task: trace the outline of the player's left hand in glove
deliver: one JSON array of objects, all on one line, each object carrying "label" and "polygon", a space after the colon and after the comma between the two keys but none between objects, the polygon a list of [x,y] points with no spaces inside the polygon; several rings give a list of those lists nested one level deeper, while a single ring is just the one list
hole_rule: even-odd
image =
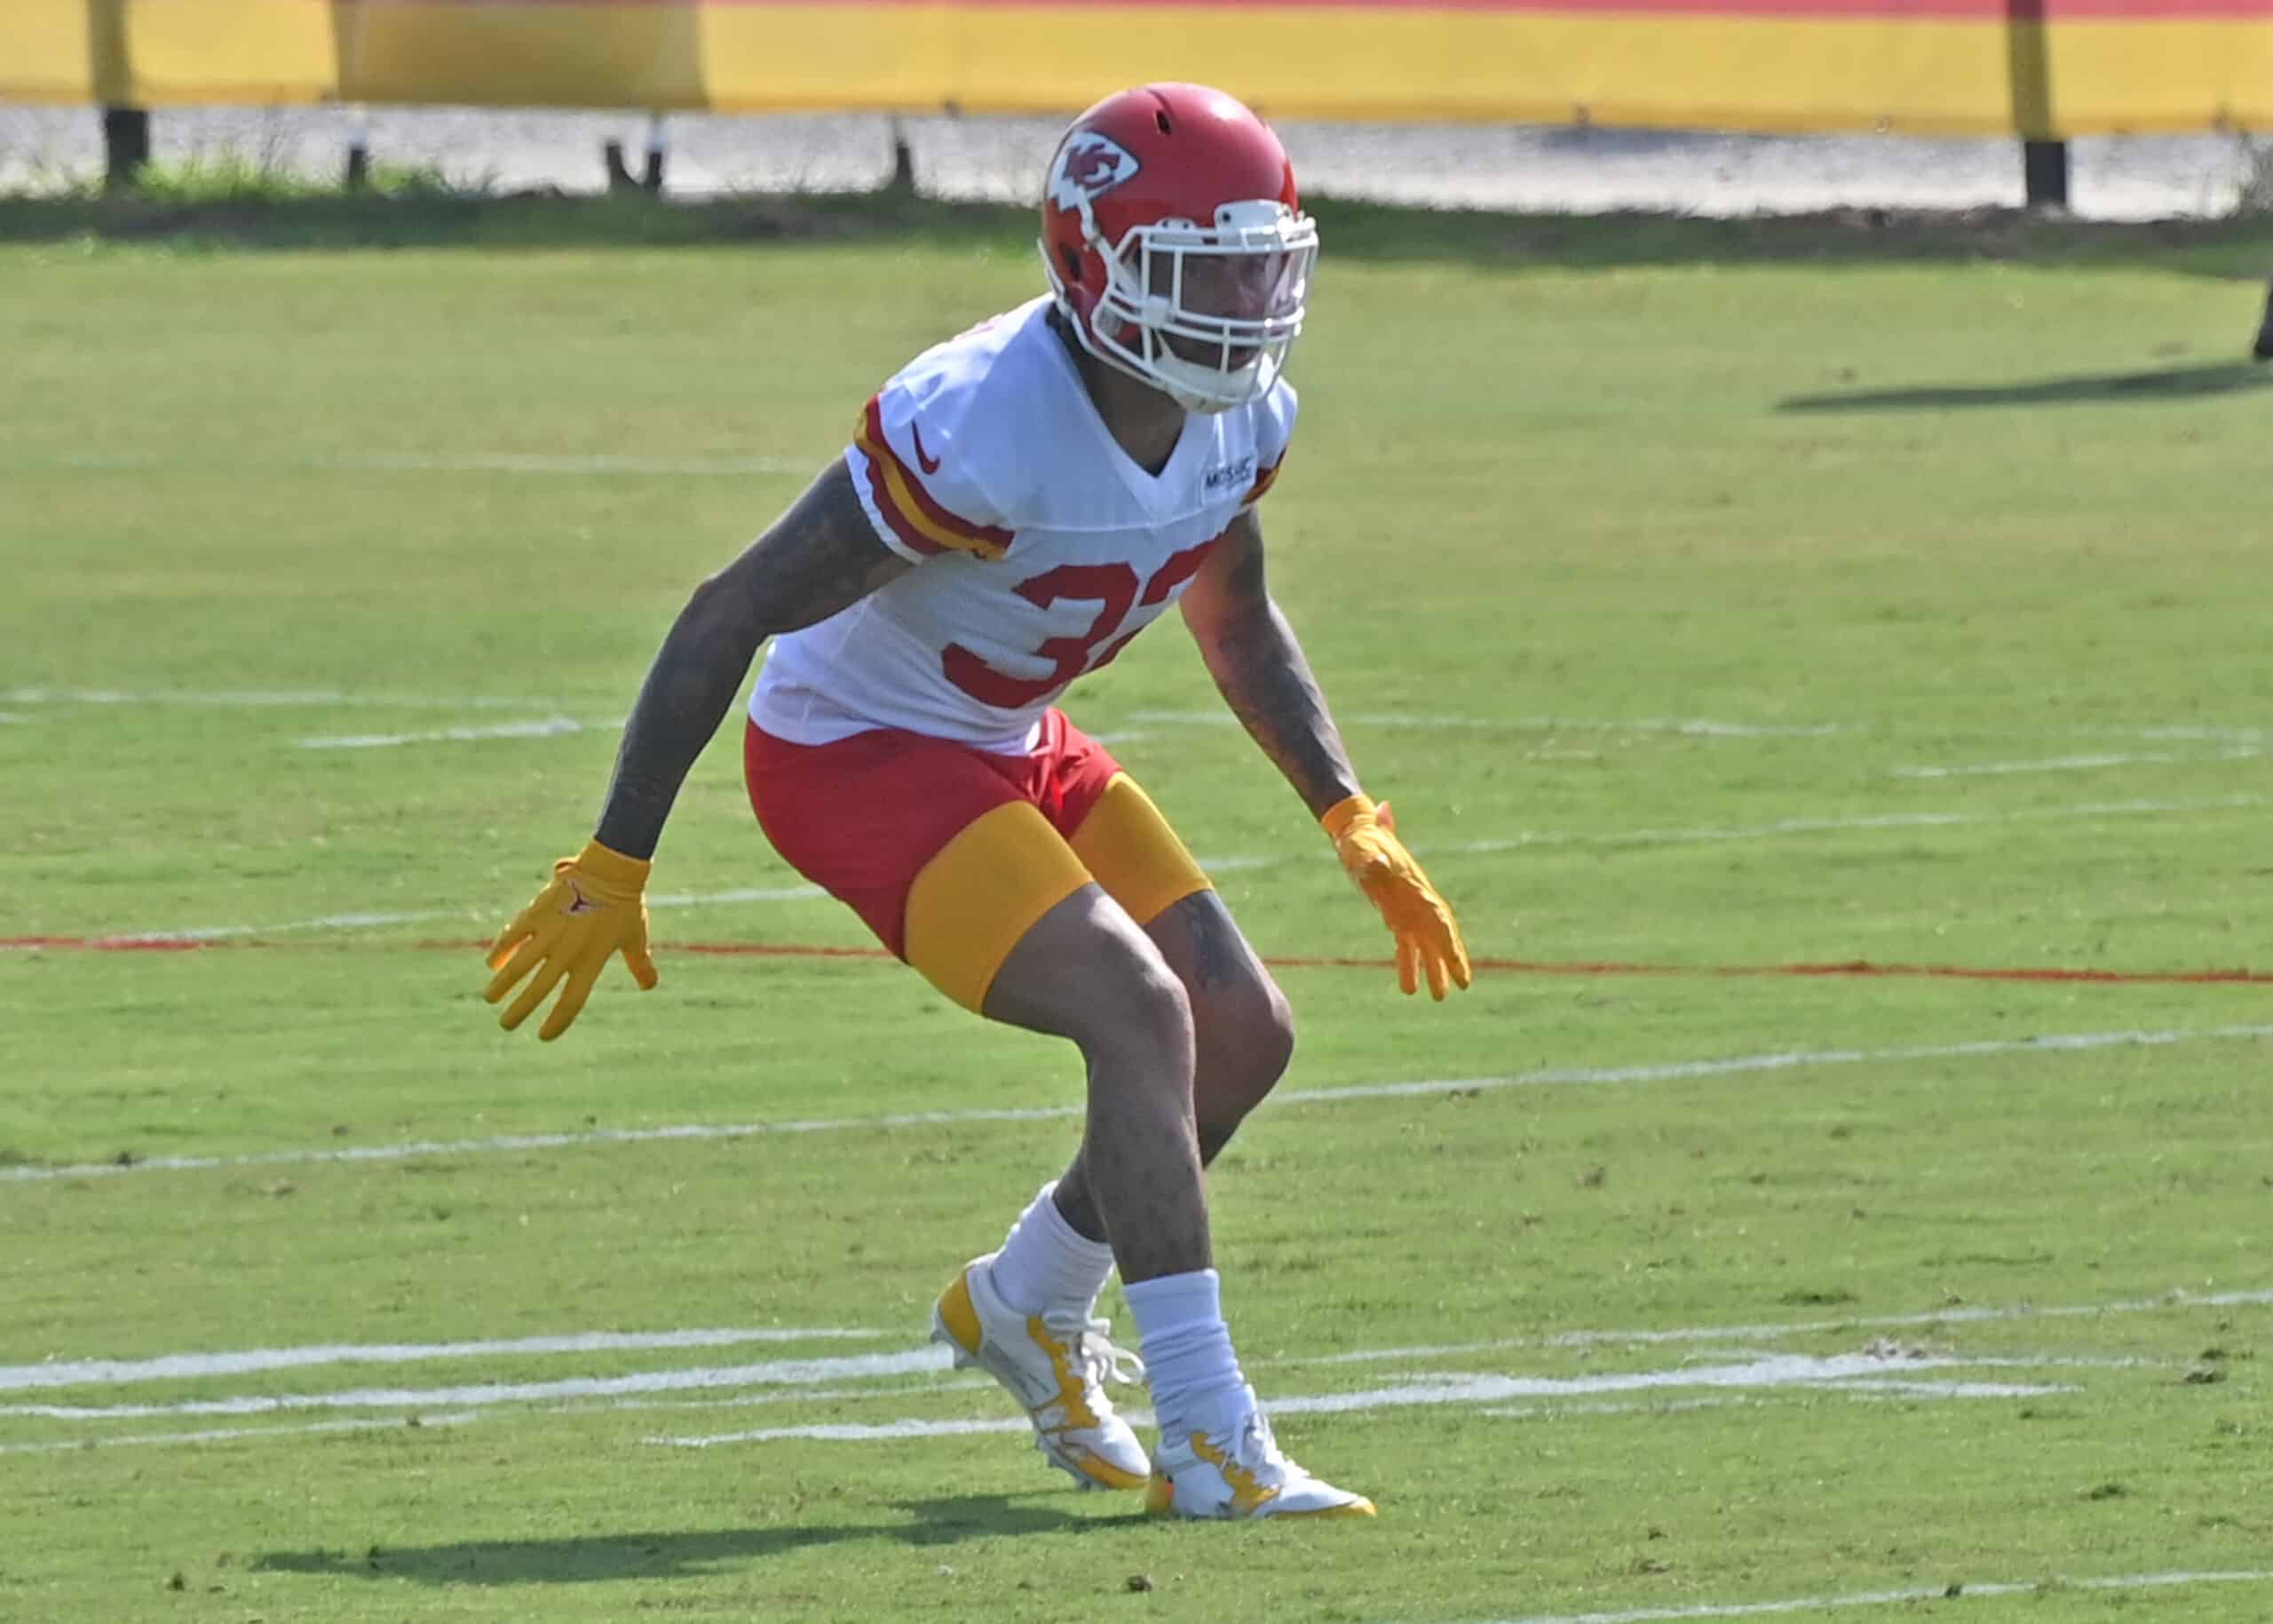
[{"label": "player's left hand in glove", "polygon": [[537,1034],[542,1041],[553,1041],[574,1021],[610,957],[620,950],[634,979],[643,990],[653,988],[659,978],[649,952],[648,917],[643,891],[652,863],[623,855],[593,840],[576,857],[557,862],[552,879],[495,939],[486,958],[494,973],[484,995],[495,1004],[527,976],[529,984],[499,1018],[505,1030],[516,1029],[565,978],[566,986]]},{"label": "player's left hand in glove", "polygon": [[1453,913],[1395,833],[1390,806],[1359,794],[1338,803],[1321,817],[1321,825],[1334,842],[1342,864],[1378,910],[1396,939],[1400,986],[1406,994],[1414,994],[1424,973],[1434,998],[1441,1002],[1453,984],[1465,989],[1471,984],[1470,962]]}]

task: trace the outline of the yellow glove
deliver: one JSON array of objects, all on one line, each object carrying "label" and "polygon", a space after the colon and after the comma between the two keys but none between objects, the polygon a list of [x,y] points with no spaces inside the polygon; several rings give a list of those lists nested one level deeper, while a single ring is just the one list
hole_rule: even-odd
[{"label": "yellow glove", "polygon": [[484,993],[487,1002],[496,1003],[519,981],[535,972],[527,986],[499,1018],[506,1031],[517,1028],[565,977],[566,987],[538,1032],[541,1041],[555,1040],[576,1018],[609,957],[620,950],[635,981],[645,990],[656,986],[659,978],[649,952],[647,912],[643,892],[651,863],[622,855],[594,840],[576,857],[558,861],[551,882],[503,930],[487,952],[487,963],[495,972]]},{"label": "yellow glove", "polygon": [[1454,915],[1396,835],[1390,807],[1359,793],[1328,809],[1320,820],[1343,866],[1380,913],[1396,939],[1400,986],[1406,994],[1415,994],[1424,970],[1434,999],[1444,1000],[1451,984],[1466,989],[1472,980],[1469,960]]}]

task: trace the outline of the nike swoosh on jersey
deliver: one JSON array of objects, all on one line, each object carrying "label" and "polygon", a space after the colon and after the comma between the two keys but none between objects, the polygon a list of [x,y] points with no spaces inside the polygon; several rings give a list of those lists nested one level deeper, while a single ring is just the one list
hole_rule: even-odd
[{"label": "nike swoosh on jersey", "polygon": [[918,463],[923,472],[927,474],[936,473],[941,466],[940,459],[928,456],[922,441],[920,424],[911,424],[911,433],[913,438]]}]

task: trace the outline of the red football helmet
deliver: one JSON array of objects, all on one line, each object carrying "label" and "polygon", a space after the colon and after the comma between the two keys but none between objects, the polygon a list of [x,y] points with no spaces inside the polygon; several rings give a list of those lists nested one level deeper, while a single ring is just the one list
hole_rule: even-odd
[{"label": "red football helmet", "polygon": [[1101,360],[1162,391],[1189,410],[1214,413],[1259,397],[1273,387],[1301,328],[1319,242],[1315,223],[1300,210],[1293,169],[1279,139],[1254,113],[1225,93],[1192,83],[1156,83],[1125,91],[1097,104],[1071,123],[1052,157],[1041,202],[1041,249],[1053,291],[1080,343]]}]

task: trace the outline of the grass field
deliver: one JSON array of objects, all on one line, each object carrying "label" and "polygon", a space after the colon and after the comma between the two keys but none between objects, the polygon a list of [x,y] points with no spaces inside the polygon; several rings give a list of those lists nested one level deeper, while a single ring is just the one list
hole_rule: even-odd
[{"label": "grass field", "polygon": [[[980,1024],[874,958],[691,949],[866,946],[851,915],[805,892],[749,825],[731,730],[697,767],[657,865],[661,989],[638,996],[617,971],[558,1045],[496,1031],[475,948],[590,828],[629,696],[685,588],[768,521],[901,359],[1034,286],[1018,223],[985,211],[742,242],[749,220],[663,247],[590,210],[401,230],[319,209],[184,237],[80,202],[0,207],[0,1595],[1,1620],[1391,1620],[1778,1617],[2260,1620],[2273,1614],[2273,876],[2266,376],[2238,365],[2273,235],[1952,232],[1926,240],[1789,228],[1430,221],[1331,214],[1295,459],[1265,510],[1275,577],[1358,759],[1495,967],[1444,1007],[1397,996],[1378,924],[1168,627],[1068,700],[1168,808],[1261,947],[1282,969],[1303,1034],[1294,1073],[1218,1168],[1217,1253],[1242,1353],[1297,1458],[1381,1501],[1368,1526],[1160,1527],[1123,1499],[1062,1493],[999,1399],[921,1348],[930,1296],[1064,1159],[1079,1088],[1068,1050]],[[1864,967],[2101,973],[2097,980],[1780,971]]]}]

